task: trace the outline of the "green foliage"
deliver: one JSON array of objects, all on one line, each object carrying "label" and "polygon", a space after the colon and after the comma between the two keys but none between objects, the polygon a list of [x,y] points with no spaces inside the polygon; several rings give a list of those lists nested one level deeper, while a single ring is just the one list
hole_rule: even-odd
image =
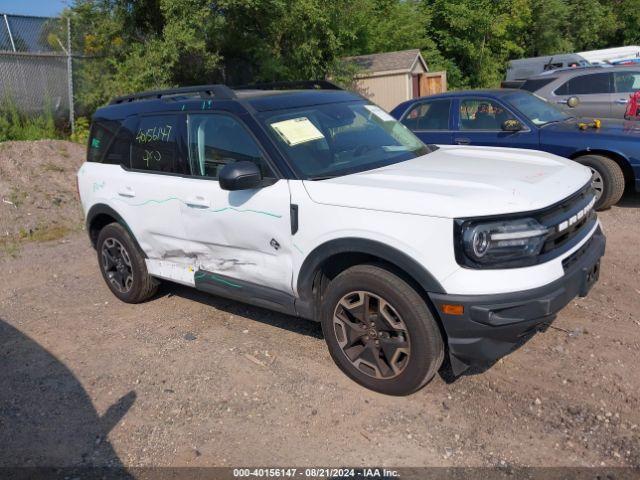
[{"label": "green foliage", "polygon": [[[488,87],[498,85],[504,74],[508,60],[525,56],[543,55],[640,43],[640,0],[332,0],[187,0],[75,0],[68,12],[73,24],[73,50],[86,58],[75,67],[78,86],[77,99],[83,113],[89,113],[116,95],[153,88],[214,82],[237,84],[258,81],[323,78],[327,75],[346,85],[351,85],[356,71],[339,60],[346,56],[419,47],[432,71],[446,69],[451,87]],[[45,40],[57,44],[58,32],[52,27]]]},{"label": "green foliage", "polygon": [[524,28],[528,24],[531,13],[527,0],[508,0],[497,2],[490,0],[433,0],[428,2],[432,17],[429,34],[435,40],[440,53],[449,63],[449,69],[453,70],[454,75],[449,77],[450,84],[457,87],[494,85],[503,78],[507,58],[521,56],[524,49],[520,46]]},{"label": "green foliage", "polygon": [[[572,0],[570,17],[568,22],[567,35],[571,40],[576,51],[583,51],[612,46],[621,46],[627,44],[633,44],[633,41],[625,42],[625,40],[617,41],[613,39],[620,24],[616,13],[617,9],[612,2],[605,3],[598,0]],[[640,15],[640,3],[636,0],[635,5],[636,15]],[[626,21],[628,17],[624,16],[619,17],[621,21]],[[636,30],[640,24],[636,22]]]},{"label": "green foliage", "polygon": [[636,45],[640,43],[640,2],[637,0],[610,0],[611,8],[616,15],[617,24],[612,35],[614,45]]},{"label": "green foliage", "polygon": [[70,140],[79,144],[86,145],[88,141],[89,133],[89,126],[90,128],[89,120],[85,117],[80,117],[75,120],[75,127],[74,132],[70,136]]},{"label": "green foliage", "polygon": [[45,106],[44,113],[37,115],[29,115],[19,111],[14,101],[9,97],[5,97],[0,103],[0,142],[12,140],[27,140],[50,139],[58,138],[58,134],[51,109]]}]

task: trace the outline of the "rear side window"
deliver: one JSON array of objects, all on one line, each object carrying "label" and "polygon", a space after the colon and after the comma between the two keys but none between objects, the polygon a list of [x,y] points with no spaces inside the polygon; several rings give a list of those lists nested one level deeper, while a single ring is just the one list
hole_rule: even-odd
[{"label": "rear side window", "polygon": [[180,161],[178,154],[178,115],[158,115],[141,117],[131,145],[131,168],[141,170],[169,173],[186,173],[184,162]]},{"label": "rear side window", "polygon": [[123,122],[101,162],[107,164],[121,165],[126,168],[130,168],[130,157],[131,145],[135,135],[137,124],[138,123],[136,118],[128,118]]},{"label": "rear side window", "polygon": [[527,80],[518,88],[531,92],[535,92],[542,88],[556,79],[558,77],[551,77],[547,78],[539,79],[533,79]]},{"label": "rear side window", "polygon": [[110,120],[95,120],[92,125],[89,138],[88,146],[87,161],[92,162],[102,162],[105,153],[114,137],[119,126],[119,122]]},{"label": "rear side window", "polygon": [[626,71],[622,72],[615,72],[615,91],[618,93],[632,93],[637,92],[640,88],[640,71]]},{"label": "rear side window", "polygon": [[584,75],[572,78],[558,88],[555,92],[556,95],[574,95],[601,94],[612,93],[611,80],[611,73],[599,73],[597,74]]},{"label": "rear side window", "polygon": [[447,99],[419,103],[412,108],[402,120],[403,124],[412,130],[449,130],[449,119],[451,107],[451,101]]}]

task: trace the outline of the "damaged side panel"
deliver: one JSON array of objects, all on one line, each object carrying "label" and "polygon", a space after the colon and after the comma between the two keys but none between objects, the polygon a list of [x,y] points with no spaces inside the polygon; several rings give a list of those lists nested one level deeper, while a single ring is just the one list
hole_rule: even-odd
[{"label": "damaged side panel", "polygon": [[198,189],[197,195],[207,196],[211,203],[211,208],[190,208],[183,217],[186,234],[189,240],[184,247],[196,258],[196,269],[260,285],[268,285],[280,291],[291,293],[292,270],[291,253],[292,246],[290,227],[290,198],[288,182],[282,181],[260,189],[228,192],[220,189],[217,182],[192,181],[192,188]]}]

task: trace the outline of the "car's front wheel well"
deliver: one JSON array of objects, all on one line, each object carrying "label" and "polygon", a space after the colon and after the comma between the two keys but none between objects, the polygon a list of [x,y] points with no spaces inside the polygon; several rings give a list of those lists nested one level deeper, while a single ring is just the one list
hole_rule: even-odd
[{"label": "car's front wheel well", "polygon": [[331,281],[341,273],[352,267],[368,264],[377,266],[386,270],[394,274],[403,280],[413,288],[423,299],[425,303],[432,313],[438,324],[441,331],[441,335],[446,339],[446,333],[441,322],[440,318],[425,289],[412,275],[405,270],[383,258],[369,253],[353,252],[345,252],[341,253],[337,253],[323,260],[315,270],[309,287],[311,291],[306,294],[312,298],[314,320],[320,320],[321,307],[327,287]]},{"label": "car's front wheel well", "polygon": [[599,155],[612,159],[620,167],[623,173],[626,185],[631,185],[635,184],[635,176],[631,165],[625,157],[618,153],[606,150],[591,149],[576,152],[569,157],[571,160],[576,160],[580,157],[587,155]]}]

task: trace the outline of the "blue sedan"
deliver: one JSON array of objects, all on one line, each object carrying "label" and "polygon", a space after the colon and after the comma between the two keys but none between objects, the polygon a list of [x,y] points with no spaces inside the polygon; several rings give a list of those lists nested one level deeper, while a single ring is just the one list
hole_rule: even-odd
[{"label": "blue sedan", "polygon": [[537,96],[522,90],[502,89],[452,92],[410,100],[397,106],[391,114],[409,128],[425,143],[512,147],[541,150],[572,159],[589,167],[593,172],[592,183],[598,195],[597,209],[603,210],[618,202],[623,194],[626,184],[629,189],[640,191],[640,122],[617,120],[606,120],[599,124],[592,119],[579,119],[570,116],[561,109]]}]

